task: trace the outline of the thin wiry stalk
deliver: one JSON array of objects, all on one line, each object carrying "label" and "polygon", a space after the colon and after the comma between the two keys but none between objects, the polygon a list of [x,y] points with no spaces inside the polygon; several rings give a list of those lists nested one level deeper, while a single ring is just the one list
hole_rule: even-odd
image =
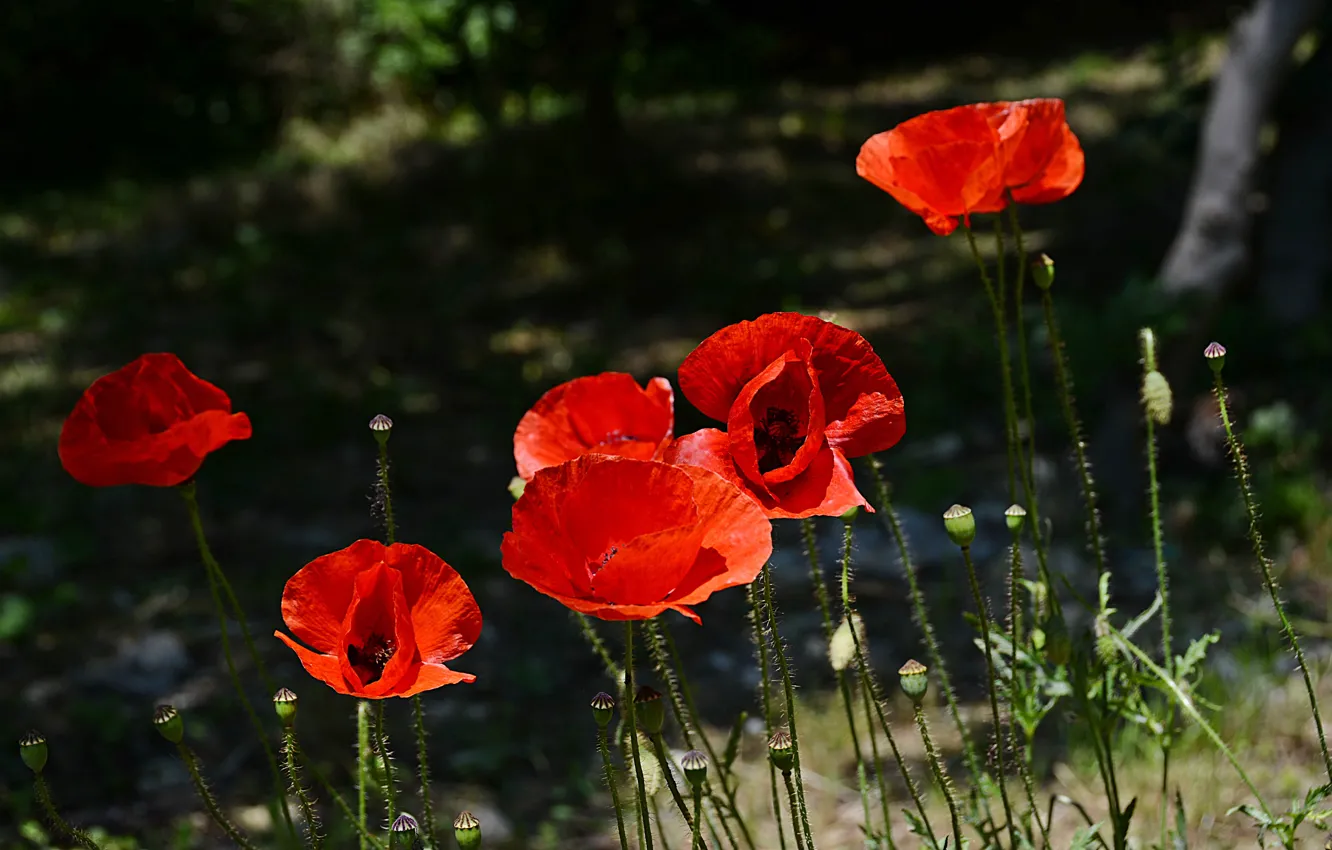
[{"label": "thin wiry stalk", "polygon": [[607,726],[601,726],[598,733],[598,747],[602,757],[604,777],[611,795],[617,826],[621,850],[630,850],[626,830],[621,802],[609,747]]},{"label": "thin wiry stalk", "polygon": [[799,829],[803,832],[804,846],[808,850],[816,850],[806,805],[798,739],[794,686],[786,650],[778,629],[777,617],[772,589],[771,564],[764,564],[761,575],[764,591],[764,598],[779,672],[782,682],[788,731],[790,735],[796,797],[798,803]]},{"label": "thin wiry stalk", "polygon": [[434,811],[430,794],[430,777],[428,758],[427,735],[425,723],[423,702],[419,694],[412,696],[416,736],[421,799],[424,831],[431,847],[436,846]]},{"label": "thin wiry stalk", "polygon": [[609,678],[618,685],[622,678],[622,672],[614,660],[605,644],[597,633],[589,617],[579,612],[570,612],[578,625],[583,636],[602,663]]},{"label": "thin wiry stalk", "polygon": [[923,636],[932,670],[937,674],[939,687],[944,697],[951,718],[959,734],[968,771],[975,788],[983,788],[983,772],[968,730],[962,720],[960,710],[935,633],[930,621],[909,549],[900,521],[889,497],[887,482],[883,476],[879,460],[873,455],[869,455],[869,464],[875,483],[880,515],[894,537],[908,583],[915,621]]},{"label": "thin wiry stalk", "polygon": [[299,771],[300,757],[300,749],[293,729],[287,726],[284,730],[284,744],[283,748],[284,764],[291,788],[297,796],[305,825],[308,842],[313,850],[320,850],[323,842],[320,833],[320,823],[309,792],[302,782]]},{"label": "thin wiry stalk", "polygon": [[945,797],[949,809],[954,839],[954,845],[960,847],[963,839],[960,816],[952,784],[930,734],[922,705],[918,700],[914,706],[914,717],[926,751],[926,755],[937,785]]},{"label": "thin wiry stalk", "polygon": [[[1009,578],[1010,630],[1009,636],[1012,655],[1010,665],[1010,701],[1016,700],[1018,685],[1018,652],[1021,633],[1021,589],[1024,572],[1021,560],[1020,529],[1013,531],[1010,556],[1011,570]],[[1035,800],[1034,782],[1029,761],[1030,753],[1025,749],[1015,755],[1028,804],[1031,818],[1035,820],[1045,845],[1049,845],[1048,827],[1041,819]],[[1014,737],[1010,728],[1010,741]],[[1030,834],[1030,824],[1026,828]]]},{"label": "thin wiry stalk", "polygon": [[385,728],[383,702],[381,699],[375,703],[375,714],[373,726],[374,744],[379,754],[384,776],[383,789],[388,811],[388,820],[391,824],[398,814],[396,782]]},{"label": "thin wiry stalk", "polygon": [[786,770],[782,774],[788,797],[788,802],[793,822],[793,834],[795,838],[797,850],[805,850],[805,845],[800,827],[794,825],[797,820],[797,813],[801,808],[796,786],[793,782],[792,771]]},{"label": "thin wiry stalk", "polygon": [[633,620],[628,620],[625,625],[624,701],[634,767],[637,783],[638,803],[641,825],[641,834],[648,850],[652,850],[653,842],[651,831],[651,820],[639,745],[635,703],[633,648],[634,644],[634,635]]},{"label": "thin wiry stalk", "polygon": [[369,832],[363,821],[364,813],[358,817],[346,800],[342,796],[313,761],[306,757],[304,753],[299,753],[305,766],[315,778],[319,785],[333,802],[345,819],[356,830],[362,847],[368,844],[376,850],[385,850],[385,845],[374,835]]},{"label": "thin wiry stalk", "polygon": [[396,540],[396,526],[391,494],[389,475],[390,462],[387,447],[387,441],[380,441],[379,446],[379,455],[377,469],[376,493],[379,507],[382,509],[385,528],[386,543],[392,545]]},{"label": "thin wiry stalk", "polygon": [[694,823],[687,804],[680,792],[673,771],[674,765],[665,748],[663,736],[658,732],[650,736],[654,751],[671,795],[685,822],[690,828],[692,833],[694,830]]},{"label": "thin wiry stalk", "polygon": [[101,850],[100,846],[83,830],[72,826],[61,816],[52,799],[48,785],[43,774],[39,772],[34,774],[34,790],[40,806],[50,826],[86,850]]},{"label": "thin wiry stalk", "polygon": [[1327,774],[1332,783],[1332,759],[1330,755],[1311,674],[1296,633],[1281,601],[1273,563],[1266,553],[1264,539],[1261,531],[1257,505],[1253,493],[1247,462],[1242,445],[1233,428],[1228,408],[1226,391],[1220,370],[1214,371],[1214,389],[1220,415],[1249,522],[1249,534],[1267,591],[1282,625],[1282,629],[1300,668],[1307,693]]},{"label": "thin wiry stalk", "polygon": [[[1002,294],[1004,290],[1002,282],[997,292],[979,250],[975,236],[970,227],[963,227],[968,242],[990,305],[996,331],[1004,404],[1008,490],[1011,503],[1017,500],[1017,473],[1019,449],[1017,444],[1018,434],[1007,335],[1006,313]],[[1000,255],[998,268],[1002,271],[1003,264],[1001,231],[996,229]]]},{"label": "thin wiry stalk", "polygon": [[[749,585],[748,592],[756,651],[760,670],[760,688],[765,726],[765,740],[770,740],[774,731],[771,686],[771,674],[768,653],[766,618],[761,594],[756,581]],[[786,842],[782,822],[780,794],[776,768],[769,762],[770,785],[773,814],[781,850],[786,850]]]},{"label": "thin wiry stalk", "polygon": [[357,702],[356,720],[357,738],[357,816],[355,820],[360,838],[360,850],[365,850],[368,834],[367,805],[368,788],[370,783],[370,763],[372,756],[370,744],[370,704],[368,700],[362,699]]},{"label": "thin wiry stalk", "polygon": [[191,750],[183,742],[176,744],[178,753],[186,767],[199,798],[212,819],[228,836],[231,840],[244,850],[258,850],[255,846],[224,814],[202,776],[195,757]]}]

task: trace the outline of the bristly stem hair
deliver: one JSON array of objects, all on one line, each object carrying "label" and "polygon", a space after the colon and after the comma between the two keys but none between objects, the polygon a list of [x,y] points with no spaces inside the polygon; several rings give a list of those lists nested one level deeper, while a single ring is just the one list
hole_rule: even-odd
[{"label": "bristly stem hair", "polygon": [[300,771],[301,754],[294,729],[286,725],[283,734],[284,741],[282,750],[284,765],[292,791],[296,794],[300,805],[308,842],[312,850],[320,850],[323,840],[320,831],[320,823],[310,793],[301,780]]},{"label": "bristly stem hair", "polygon": [[653,842],[651,827],[651,818],[639,744],[638,727],[635,704],[634,667],[634,648],[635,632],[632,619],[625,622],[625,635],[624,689],[623,697],[631,747],[633,765],[637,784],[637,802],[640,824],[640,841],[645,843],[647,850],[652,850]]},{"label": "bristly stem hair", "polygon": [[358,830],[360,850],[365,850],[368,834],[367,804],[368,790],[371,780],[370,714],[371,708],[369,700],[359,699],[356,706],[357,756],[357,775],[356,792],[357,812],[356,823]]},{"label": "bristly stem hair", "polygon": [[34,791],[41,809],[51,827],[86,850],[101,850],[100,846],[83,830],[72,826],[63,818],[55,805],[50,793],[49,787],[43,774],[39,771],[34,774]]},{"label": "bristly stem hair", "polygon": [[[814,838],[810,825],[801,766],[797,727],[794,686],[785,644],[779,633],[776,610],[772,588],[771,563],[764,565],[760,577],[763,584],[764,601],[767,612],[779,674],[782,681],[787,727],[791,741],[796,802],[800,803],[798,809],[799,822],[793,827],[803,833],[805,850],[815,850]],[[793,811],[793,818],[798,814]]]},{"label": "bristly stem hair", "polygon": [[[760,674],[760,691],[765,727],[765,740],[770,740],[774,732],[771,680],[771,671],[768,652],[767,623],[762,595],[757,579],[749,585],[747,590],[751,609],[750,614]],[[772,808],[774,820],[781,850],[786,850],[786,841],[782,821],[781,793],[776,769],[769,759],[769,772]]]},{"label": "bristly stem hair", "polygon": [[1296,632],[1287,615],[1282,602],[1272,560],[1268,557],[1260,525],[1258,510],[1254,496],[1246,457],[1241,443],[1233,428],[1228,408],[1227,394],[1219,366],[1213,364],[1214,390],[1220,416],[1249,522],[1249,534],[1267,591],[1302,674],[1328,779],[1332,783],[1332,759],[1330,755],[1311,674]]},{"label": "bristly stem hair", "polygon": [[1018,432],[1015,401],[1013,392],[1003,280],[1004,268],[1004,255],[1001,231],[996,220],[996,234],[998,254],[997,268],[1001,281],[997,290],[991,279],[974,234],[969,226],[963,227],[973,258],[978,270],[991,310],[994,323],[999,356],[1004,407],[1008,488],[1010,503],[1017,500],[1017,472],[1022,451],[1018,443]]},{"label": "bristly stem hair", "polygon": [[176,746],[179,756],[186,767],[197,794],[212,819],[227,835],[235,844],[244,850],[258,850],[255,846],[224,814],[200,772],[196,758],[191,750],[182,742],[178,742]]}]

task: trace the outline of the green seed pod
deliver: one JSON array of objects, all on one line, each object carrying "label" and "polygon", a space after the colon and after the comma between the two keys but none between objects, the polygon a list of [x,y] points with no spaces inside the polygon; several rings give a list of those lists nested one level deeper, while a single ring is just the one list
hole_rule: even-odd
[{"label": "green seed pod", "polygon": [[276,714],[285,728],[289,728],[293,726],[297,711],[298,697],[294,692],[286,688],[281,688],[273,695],[273,701]]},{"label": "green seed pod", "polygon": [[1226,350],[1224,346],[1216,342],[1210,342],[1204,351],[1204,356],[1213,372],[1220,373],[1225,363]]},{"label": "green seed pod", "polygon": [[480,823],[476,817],[469,811],[462,811],[453,822],[455,837],[460,850],[476,850],[481,847],[482,839]]},{"label": "green seed pod", "polygon": [[860,508],[858,505],[854,505],[840,515],[840,518],[847,523],[852,523],[858,515]]},{"label": "green seed pod", "polygon": [[386,444],[390,436],[393,423],[390,418],[382,414],[378,414],[370,421],[369,426],[377,442],[381,445]]},{"label": "green seed pod", "polygon": [[1008,528],[1012,533],[1016,534],[1020,532],[1022,528],[1028,512],[1021,506],[1017,504],[1013,504],[1005,510],[1005,521]]},{"label": "green seed pod", "polygon": [[1054,261],[1047,255],[1043,253],[1031,261],[1030,266],[1033,280],[1040,289],[1049,291],[1054,279]]},{"label": "green seed pod", "polygon": [[1156,424],[1164,426],[1170,422],[1173,408],[1173,397],[1171,388],[1166,378],[1158,371],[1153,370],[1144,375],[1141,391],[1142,402],[1148,415]]},{"label": "green seed pod", "polygon": [[25,765],[35,774],[40,774],[46,765],[48,758],[48,748],[46,740],[40,733],[34,730],[27,733],[19,741],[20,756]]},{"label": "green seed pod", "polygon": [[794,755],[793,742],[789,734],[785,731],[779,729],[771,738],[768,743],[769,757],[775,767],[784,773],[790,772],[794,765]]},{"label": "green seed pod", "polygon": [[612,696],[604,692],[598,692],[591,701],[595,721],[600,728],[606,728],[611,721],[616,703]]},{"label": "green seed pod", "polygon": [[418,823],[412,815],[403,812],[393,821],[390,827],[390,850],[411,850],[416,846],[417,840]]},{"label": "green seed pod", "polygon": [[644,685],[639,688],[635,696],[635,708],[639,725],[652,736],[661,732],[665,718],[665,706],[662,700],[662,694],[649,686]]},{"label": "green seed pod", "polygon": [[691,750],[682,757],[681,764],[685,777],[692,787],[700,789],[706,779],[708,759],[701,751]]},{"label": "green seed pod", "polygon": [[155,711],[153,718],[153,723],[160,734],[171,743],[180,743],[183,739],[183,721],[175,708],[169,705],[160,705]]},{"label": "green seed pod", "polygon": [[928,667],[911,658],[899,670],[899,679],[901,688],[917,706],[921,703],[928,689]]},{"label": "green seed pod", "polygon": [[974,540],[976,532],[975,520],[971,508],[955,504],[943,514],[943,518],[946,531],[951,540],[960,547],[965,548],[969,547]]}]

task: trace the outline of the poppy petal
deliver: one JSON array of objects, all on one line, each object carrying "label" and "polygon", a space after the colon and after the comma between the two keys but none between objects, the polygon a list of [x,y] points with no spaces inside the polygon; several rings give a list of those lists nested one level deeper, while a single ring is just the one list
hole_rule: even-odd
[{"label": "poppy petal", "polygon": [[692,498],[693,481],[670,465],[605,457],[600,461],[580,459],[560,468],[543,486],[555,486],[563,490],[563,499],[558,508],[563,531],[576,550],[588,557],[598,557],[613,547],[640,536],[694,525],[698,517]]},{"label": "poppy petal", "polygon": [[441,664],[422,663],[414,665],[400,681],[393,695],[400,697],[408,697],[443,686],[458,683],[473,683],[476,679],[475,675],[452,670]]},{"label": "poppy petal", "polygon": [[901,439],[905,432],[904,403],[901,394],[889,397],[877,391],[860,396],[840,420],[829,425],[826,430],[826,438],[829,445],[840,450],[846,457],[860,457],[892,447]]},{"label": "poppy petal", "polygon": [[[823,443],[824,405],[816,374],[810,361],[811,348],[807,339],[796,340],[795,350],[786,352],[747,383],[730,409],[727,430],[736,467],[760,489],[790,480],[803,471]],[[758,441],[761,437],[763,445],[761,451]]]},{"label": "poppy petal", "polygon": [[[391,694],[399,682],[414,663],[419,663],[410,614],[403,591],[401,573],[380,562],[355,577],[353,597],[344,620],[344,643],[342,649],[342,671],[348,682],[358,686],[358,693],[368,697],[379,697]],[[352,647],[357,651],[357,658],[351,657]]]},{"label": "poppy petal", "polygon": [[341,694],[351,695],[355,693],[353,687],[348,684],[342,672],[342,663],[339,657],[313,652],[277,630],[273,634],[294,651],[305,670],[313,677],[323,682]]},{"label": "poppy petal", "polygon": [[637,536],[620,544],[603,555],[604,563],[594,575],[592,589],[594,598],[614,600],[616,604],[649,605],[664,601],[689,573],[697,555],[702,532],[697,526],[685,526]]},{"label": "poppy petal", "polygon": [[291,577],[285,585],[282,596],[282,616],[288,627],[298,639],[319,652],[334,655],[342,652],[343,623],[354,593],[355,578],[358,573],[383,559],[385,546],[374,540],[358,540],[345,549],[316,558]]},{"label": "poppy petal", "polygon": [[481,612],[472,594],[460,575],[439,557],[423,546],[398,544],[393,549],[387,562],[401,573],[403,591],[410,614],[416,644],[421,660],[428,664],[442,664],[459,656],[472,647],[479,637],[482,626]]},{"label": "poppy petal", "polygon": [[770,518],[804,518],[812,516],[839,516],[851,508],[859,506],[871,511],[874,510],[856,488],[849,462],[838,449],[824,447],[804,473],[789,483],[772,488],[776,504],[764,506]]},{"label": "poppy petal", "polygon": [[689,586],[693,575],[685,578],[671,597],[672,603],[695,604],[704,600],[714,592],[729,587],[746,585],[752,582],[772,554],[772,527],[761,506],[723,477],[701,467],[696,466],[684,468],[696,481],[695,498],[703,528],[703,553],[714,553],[726,564],[723,572],[709,575],[693,587]]}]

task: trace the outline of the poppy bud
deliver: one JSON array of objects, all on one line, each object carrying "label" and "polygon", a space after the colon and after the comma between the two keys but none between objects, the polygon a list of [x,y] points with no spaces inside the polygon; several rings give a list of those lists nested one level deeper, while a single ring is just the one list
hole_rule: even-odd
[{"label": "poppy bud", "polygon": [[369,427],[375,438],[381,445],[386,444],[389,438],[393,424],[392,420],[384,414],[378,414],[370,420]]},{"label": "poppy bud", "polygon": [[155,711],[153,718],[153,722],[158,732],[167,740],[172,743],[180,743],[183,738],[183,721],[175,708],[169,705],[159,705]]},{"label": "poppy bud", "polygon": [[274,707],[277,715],[284,727],[289,728],[293,726],[296,714],[298,698],[294,692],[286,688],[280,688],[273,696]]},{"label": "poppy bud", "polygon": [[665,718],[665,708],[662,698],[662,694],[649,686],[644,685],[639,688],[635,696],[635,707],[639,725],[652,736],[661,732]]},{"label": "poppy bud", "polygon": [[509,492],[515,501],[521,498],[525,490],[526,480],[519,476],[515,476],[510,481],[508,487]]},{"label": "poppy bud", "polygon": [[1047,290],[1051,287],[1054,277],[1054,261],[1047,255],[1043,253],[1031,261],[1031,269],[1033,280],[1040,289]]},{"label": "poppy bud", "polygon": [[696,790],[701,787],[706,778],[708,759],[701,751],[691,750],[682,757],[681,766],[687,780]]},{"label": "poppy bud", "polygon": [[1144,375],[1141,391],[1142,402],[1148,415],[1156,424],[1164,426],[1170,422],[1173,406],[1173,399],[1171,387],[1165,377],[1159,371],[1153,370]]},{"label": "poppy bud", "polygon": [[840,518],[847,523],[852,523],[856,518],[860,509],[858,505],[853,505],[840,515]]},{"label": "poppy bud", "polygon": [[38,732],[34,730],[27,733],[19,741],[20,756],[24,763],[32,772],[40,774],[47,762],[48,756],[48,749],[46,739]]},{"label": "poppy bud", "polygon": [[793,742],[787,731],[779,730],[769,739],[768,746],[770,759],[774,766],[784,773],[790,772],[794,765],[794,755]]},{"label": "poppy bud", "polygon": [[595,721],[600,728],[606,728],[611,721],[616,702],[612,696],[604,692],[598,692],[591,701]]},{"label": "poppy bud", "polygon": [[1226,352],[1225,347],[1215,341],[1208,344],[1204,351],[1204,355],[1209,365],[1214,373],[1220,373],[1224,365]]},{"label": "poppy bud", "polygon": [[960,547],[965,548],[969,547],[974,540],[976,532],[975,520],[971,508],[955,504],[943,514],[944,523],[947,534],[954,543]]},{"label": "poppy bud", "polygon": [[415,818],[410,814],[403,812],[393,821],[390,827],[390,850],[411,850],[416,843],[418,824]]},{"label": "poppy bud", "polygon": [[902,690],[907,694],[914,704],[919,705],[923,700],[928,688],[928,667],[911,658],[899,670],[899,679]]},{"label": "poppy bud", "polygon": [[1008,528],[1012,533],[1018,534],[1021,530],[1028,512],[1023,507],[1017,504],[1013,504],[1005,510],[1005,521]]},{"label": "poppy bud", "polygon": [[460,850],[475,850],[481,847],[482,838],[480,824],[477,818],[470,811],[462,811],[453,822],[455,837]]}]

